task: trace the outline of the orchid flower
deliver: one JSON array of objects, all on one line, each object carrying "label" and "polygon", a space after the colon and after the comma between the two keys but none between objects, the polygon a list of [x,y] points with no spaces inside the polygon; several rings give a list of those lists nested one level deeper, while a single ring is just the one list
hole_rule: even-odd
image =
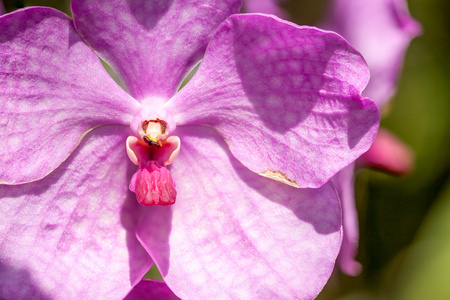
[{"label": "orchid flower", "polygon": [[[359,95],[368,82],[368,68],[362,56],[337,34],[310,27],[298,26],[266,14],[233,15],[241,4],[236,0],[192,1],[95,1],[73,0],[71,6],[73,19],[51,8],[26,8],[0,17],[0,101],[1,147],[0,298],[107,298],[140,297],[146,290],[183,299],[214,298],[314,298],[328,280],[341,245],[341,218],[339,198],[330,179],[368,149],[376,134],[379,122],[379,110],[374,102]],[[154,262],[166,283],[140,280]],[[128,93],[119,87],[104,69],[99,57],[112,66],[124,83]],[[195,76],[179,91],[182,80],[202,57],[202,62]]]},{"label": "orchid flower", "polygon": [[[325,28],[335,31],[343,36],[352,45],[362,53],[369,66],[371,78],[363,94],[375,101],[381,109],[391,99],[395,92],[400,71],[402,67],[404,55],[412,39],[421,33],[421,25],[411,17],[408,11],[406,0],[371,0],[367,1],[353,0],[334,0],[328,18],[324,24]],[[342,249],[338,261],[342,270],[349,275],[357,275],[361,269],[360,265],[355,259],[359,237],[358,230],[358,221],[353,192],[349,190],[353,180],[354,167],[350,166],[342,174],[337,176],[334,181],[337,186],[342,185],[338,190],[342,191],[340,195],[343,207],[344,227],[344,233]],[[358,164],[377,168],[393,174],[404,174],[412,170],[413,160],[413,154],[409,147],[385,130],[380,130],[371,148],[359,159]]]}]

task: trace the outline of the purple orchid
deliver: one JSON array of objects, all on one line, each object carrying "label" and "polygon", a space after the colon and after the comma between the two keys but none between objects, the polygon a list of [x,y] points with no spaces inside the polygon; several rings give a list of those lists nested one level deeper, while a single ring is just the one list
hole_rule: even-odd
[{"label": "purple orchid", "polygon": [[[409,15],[406,0],[373,0],[369,1],[351,0],[334,0],[324,27],[339,33],[363,54],[370,68],[371,78],[363,94],[375,101],[381,109],[391,98],[395,92],[400,71],[402,67],[404,55],[412,39],[421,33],[421,25]],[[350,166],[333,180],[338,187],[343,207],[344,225],[344,233],[342,249],[338,261],[342,270],[349,275],[356,275],[361,271],[361,266],[355,259],[359,237],[358,230],[358,221],[353,192],[349,190],[353,180],[354,167]],[[392,174],[403,174],[408,172],[412,169],[413,161],[413,154],[409,147],[384,130],[380,131],[368,152],[364,154],[358,163],[384,170]]]},{"label": "purple orchid", "polygon": [[[303,27],[266,15],[230,15],[238,11],[240,1],[76,1],[72,2],[73,19],[51,8],[27,8],[0,17],[0,123],[2,127],[0,194],[1,201],[0,298],[123,298],[136,286],[128,298],[150,297],[213,298],[314,298],[323,287],[332,271],[341,243],[341,217],[339,199],[329,179],[367,150],[375,137],[379,121],[379,111],[374,102],[359,95],[368,82],[368,69],[361,55],[337,34],[310,27]],[[105,71],[98,56],[112,66],[125,84],[129,94],[120,88]],[[166,284],[141,279],[153,263],[157,264]],[[200,68],[188,84],[177,92],[184,77],[203,56]]]}]

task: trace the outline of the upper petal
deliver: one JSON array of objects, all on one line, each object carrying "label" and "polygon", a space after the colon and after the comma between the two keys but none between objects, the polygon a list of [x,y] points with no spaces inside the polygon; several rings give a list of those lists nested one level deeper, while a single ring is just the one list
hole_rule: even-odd
[{"label": "upper petal", "polygon": [[362,94],[372,99],[381,107],[388,101],[395,91],[399,72],[402,66],[404,55],[411,40],[421,32],[420,24],[409,15],[406,0],[333,0],[329,15],[324,25],[327,28],[336,31],[348,40],[356,49],[362,53],[370,68],[371,80]]},{"label": "upper petal", "polygon": [[176,130],[183,143],[178,159],[171,165],[171,171],[177,186],[178,198],[176,203],[170,207],[142,207],[137,235],[151,255],[168,285],[182,299],[311,299],[321,290],[331,274],[341,241],[341,218],[338,196],[330,183],[318,189],[297,189],[254,174],[232,156],[223,140],[213,130],[197,125]]},{"label": "upper petal", "polygon": [[107,74],[97,56],[79,36],[74,28],[71,20],[64,14],[53,9],[36,7],[16,11],[0,17],[0,141],[0,184],[16,184],[40,179],[53,170],[65,160],[77,145],[82,135],[91,128],[105,124],[126,124],[130,122],[134,113],[139,107],[139,103],[126,94]]},{"label": "upper petal", "polygon": [[169,288],[164,282],[158,280],[154,280],[145,278],[143,278],[133,289],[127,296],[125,300],[175,300],[179,299]]},{"label": "upper petal", "polygon": [[253,171],[298,187],[317,187],[322,185],[338,171],[349,164],[368,149],[375,136],[379,122],[379,112],[373,101],[359,97],[368,80],[368,68],[360,54],[337,34],[308,27],[301,27],[274,17],[262,15],[234,15],[220,26],[209,45],[203,61],[196,75],[167,105],[167,110],[172,112],[177,124],[199,124],[212,126],[226,139],[233,154],[245,165]]},{"label": "upper petal", "polygon": [[128,189],[128,181],[135,168],[128,159],[124,147],[129,128],[121,126],[105,126],[90,132],[69,159],[47,177],[39,181],[15,186],[0,185],[0,299],[122,299],[148,270],[152,263],[150,258],[135,237],[136,216],[138,204],[134,196]]},{"label": "upper petal", "polygon": [[202,57],[208,42],[217,26],[230,15],[237,12],[241,1],[237,0],[169,0],[154,1],[100,0],[73,0],[72,9],[75,25],[81,34],[102,58],[112,66],[122,79],[130,92],[134,97],[140,100],[150,96],[169,99],[180,85],[183,78],[188,72]]}]

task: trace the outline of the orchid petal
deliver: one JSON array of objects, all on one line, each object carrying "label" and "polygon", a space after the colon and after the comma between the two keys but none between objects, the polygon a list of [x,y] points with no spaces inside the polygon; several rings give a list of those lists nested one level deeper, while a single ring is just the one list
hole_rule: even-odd
[{"label": "orchid petal", "polygon": [[334,0],[329,16],[324,25],[328,29],[338,32],[345,38],[358,50],[362,53],[370,68],[371,80],[362,95],[372,98],[381,108],[395,93],[399,72],[402,66],[404,55],[412,39],[421,33],[421,25],[409,15],[406,0],[371,0],[367,1],[353,0]]},{"label": "orchid petal", "polygon": [[171,172],[177,185],[178,198],[176,203],[169,207],[142,207],[137,235],[156,263],[165,281],[175,294],[182,299],[259,299],[263,298],[282,299],[312,299],[319,293],[331,274],[341,241],[341,218],[338,196],[330,183],[318,189],[297,189],[254,174],[233,157],[223,139],[212,129],[198,126],[184,126],[176,130],[183,144],[176,162],[171,165]]},{"label": "orchid petal", "polygon": [[91,0],[73,0],[72,9],[75,25],[79,31],[100,56],[113,67],[122,79],[130,92],[135,98],[142,100],[147,97],[159,97],[169,99],[175,92],[188,72],[202,57],[208,42],[217,26],[230,15],[237,12],[240,4],[239,0],[163,0],[159,1]]},{"label": "orchid petal", "polygon": [[34,7],[16,11],[0,17],[0,110],[1,138],[0,153],[0,184],[17,184],[40,179],[47,175],[65,160],[78,144],[83,134],[94,127],[106,124],[128,124],[132,120],[134,112],[139,109],[139,103],[126,94],[110,77],[104,69],[99,59],[77,34],[70,18],[55,9]]},{"label": "orchid petal", "polygon": [[139,282],[127,296],[125,299],[126,300],[178,300],[179,299],[169,288],[163,281],[155,280],[144,278]]},{"label": "orchid petal", "polygon": [[342,207],[343,227],[343,239],[341,249],[338,258],[338,263],[341,270],[348,275],[355,276],[361,272],[362,267],[360,263],[355,260],[358,248],[359,239],[358,218],[355,202],[354,193],[354,175],[355,165],[351,164],[342,170],[332,178],[332,181],[335,186],[340,198]]},{"label": "orchid petal", "polygon": [[226,139],[234,156],[252,171],[297,187],[319,187],[340,170],[367,150],[375,137],[379,122],[379,112],[373,101],[360,97],[359,93],[368,82],[368,69],[361,55],[338,35],[310,27],[302,27],[274,17],[262,15],[234,15],[221,25],[210,43],[198,72],[186,86],[166,104],[167,110],[172,112],[176,124],[197,124],[212,126]]},{"label": "orchid petal", "polygon": [[129,128],[118,126],[103,126],[89,133],[69,159],[48,176],[40,181],[16,186],[0,185],[0,214],[2,218],[0,225],[0,299],[7,299],[68,299],[122,299],[150,268],[152,261],[135,237],[134,231],[138,204],[134,196],[128,189],[128,181],[135,168],[128,159],[124,147],[125,140],[129,134]]}]

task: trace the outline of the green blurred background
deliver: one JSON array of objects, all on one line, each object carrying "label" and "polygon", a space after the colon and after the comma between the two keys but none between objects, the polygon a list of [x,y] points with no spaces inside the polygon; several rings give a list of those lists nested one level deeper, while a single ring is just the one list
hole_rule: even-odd
[{"label": "green blurred background", "polygon": [[[416,166],[411,174],[402,178],[388,176],[372,170],[362,170],[357,174],[356,191],[361,235],[358,259],[363,265],[363,273],[356,277],[349,277],[336,270],[318,299],[450,299],[450,107],[450,61],[449,57],[450,33],[450,0],[408,0],[410,12],[423,26],[423,35],[413,40],[405,58],[405,63],[397,93],[390,105],[383,113],[382,126],[386,127],[411,146],[416,156]],[[328,2],[324,0],[287,0],[283,5],[297,24],[314,25],[323,16]],[[3,1],[7,11],[30,5],[51,6],[70,14],[69,1],[47,0],[11,1]]]}]

